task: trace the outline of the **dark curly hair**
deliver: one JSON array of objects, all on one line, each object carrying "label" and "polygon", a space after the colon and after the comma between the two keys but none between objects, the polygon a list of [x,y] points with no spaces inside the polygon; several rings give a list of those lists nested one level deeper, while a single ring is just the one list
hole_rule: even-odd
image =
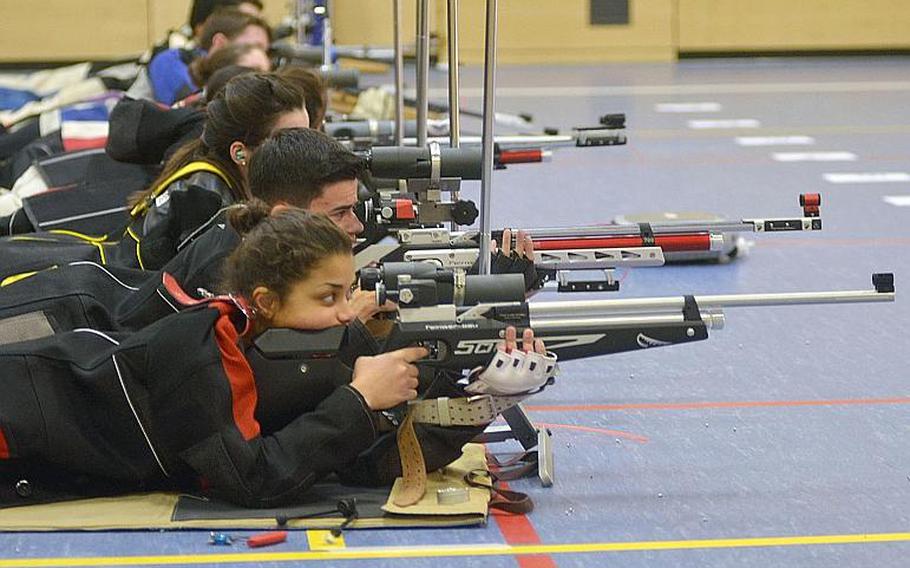
[{"label": "dark curly hair", "polygon": [[295,283],[305,279],[309,273],[325,259],[335,255],[351,255],[350,237],[326,216],[291,207],[271,214],[269,205],[255,199],[235,209],[230,215],[230,223],[238,232],[244,235],[243,241],[228,258],[223,269],[222,290],[249,298],[256,287],[263,286],[276,293],[282,301]]}]

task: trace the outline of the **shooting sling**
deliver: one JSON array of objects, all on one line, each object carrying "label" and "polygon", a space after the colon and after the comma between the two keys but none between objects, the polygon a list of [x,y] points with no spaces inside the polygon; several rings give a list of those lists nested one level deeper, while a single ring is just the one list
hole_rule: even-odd
[{"label": "shooting sling", "polygon": [[397,430],[397,440],[402,470],[402,478],[396,481],[396,487],[400,489],[393,497],[393,504],[399,507],[406,508],[419,502],[427,493],[427,474],[424,459],[414,427],[415,422],[443,426],[477,426],[491,423],[501,412],[517,404],[527,396],[527,394],[512,396],[501,396],[483,395],[461,398],[442,397],[408,402],[408,414]]}]

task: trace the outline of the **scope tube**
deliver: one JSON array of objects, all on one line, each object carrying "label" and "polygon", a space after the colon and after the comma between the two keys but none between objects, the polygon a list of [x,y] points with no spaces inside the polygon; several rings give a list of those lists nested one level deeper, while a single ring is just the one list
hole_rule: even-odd
[{"label": "scope tube", "polygon": [[[424,146],[416,148],[397,146],[375,147],[369,153],[369,168],[373,177],[403,179],[430,178],[432,173],[432,162],[430,150]],[[440,146],[440,175],[445,178],[457,178],[473,180],[481,179],[483,163],[481,149],[476,147],[450,148]]]}]

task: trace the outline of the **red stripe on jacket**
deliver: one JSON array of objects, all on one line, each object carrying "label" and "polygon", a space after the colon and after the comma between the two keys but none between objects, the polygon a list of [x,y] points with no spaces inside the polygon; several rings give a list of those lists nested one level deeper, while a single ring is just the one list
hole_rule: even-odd
[{"label": "red stripe on jacket", "polygon": [[209,305],[214,308],[218,309],[221,315],[216,322],[214,329],[217,343],[220,351],[224,370],[230,384],[234,422],[246,441],[260,435],[260,426],[254,415],[258,397],[252,370],[239,345],[239,333],[230,318],[230,314],[234,311],[235,307],[227,303],[215,301]]},{"label": "red stripe on jacket", "polygon": [[10,459],[11,456],[9,448],[8,443],[4,434],[2,428],[0,428],[0,459]]}]

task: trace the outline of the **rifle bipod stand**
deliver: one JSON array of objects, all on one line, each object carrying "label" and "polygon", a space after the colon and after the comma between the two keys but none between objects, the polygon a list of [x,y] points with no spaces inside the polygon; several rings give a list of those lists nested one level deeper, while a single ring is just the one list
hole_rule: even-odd
[{"label": "rifle bipod stand", "polygon": [[520,404],[503,411],[501,415],[506,420],[506,425],[489,427],[474,440],[480,443],[491,443],[502,442],[513,439],[519,442],[525,451],[526,456],[536,456],[537,474],[544,488],[552,486],[554,479],[554,459],[552,447],[552,434],[547,428],[537,428],[530,420]]}]

